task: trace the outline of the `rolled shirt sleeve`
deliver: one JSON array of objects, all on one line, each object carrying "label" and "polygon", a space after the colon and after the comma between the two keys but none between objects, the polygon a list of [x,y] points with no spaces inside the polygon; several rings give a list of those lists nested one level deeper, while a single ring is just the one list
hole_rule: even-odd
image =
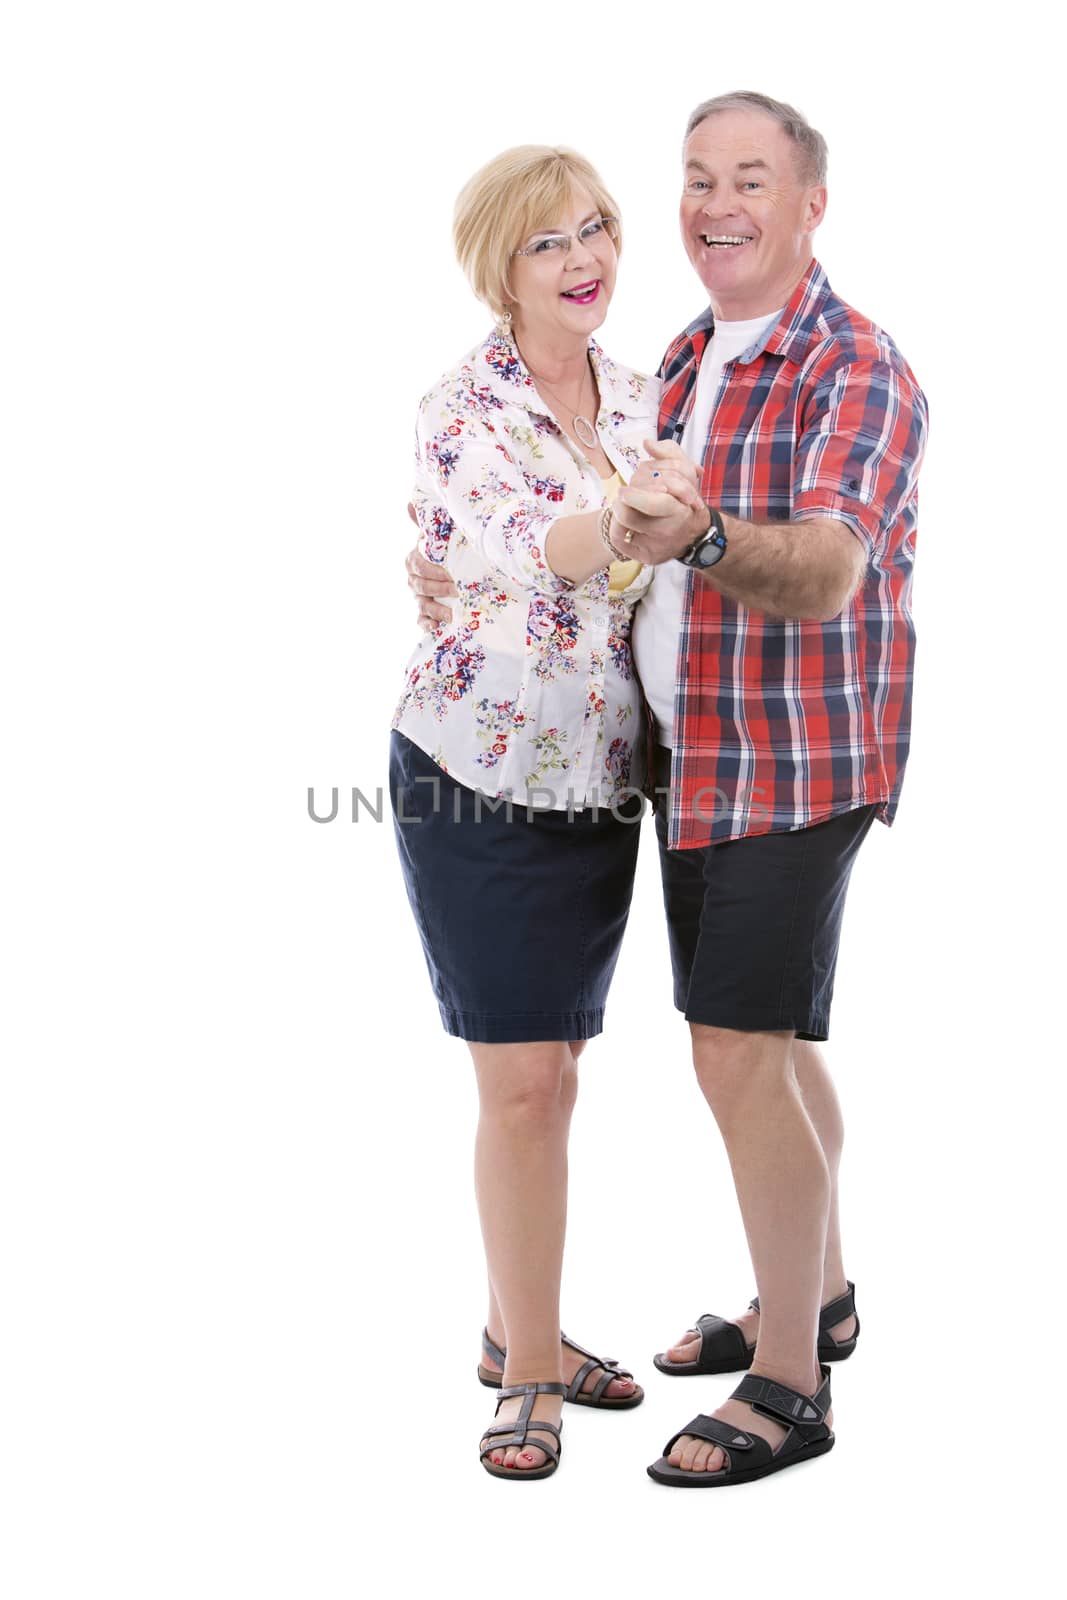
[{"label": "rolled shirt sleeve", "polygon": [[902,510],[914,494],[927,437],[928,417],[926,400],[906,366],[881,359],[856,357],[834,368],[816,381],[805,406],[795,457],[793,483],[793,518],[798,519],[826,515],[845,522],[866,546],[869,558],[877,557]]}]

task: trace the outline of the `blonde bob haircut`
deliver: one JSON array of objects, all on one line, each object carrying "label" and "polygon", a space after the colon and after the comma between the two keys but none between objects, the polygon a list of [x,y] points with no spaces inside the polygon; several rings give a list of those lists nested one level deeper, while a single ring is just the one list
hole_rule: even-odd
[{"label": "blonde bob haircut", "polygon": [[[504,151],[474,174],[459,194],[455,205],[453,235],[457,258],[477,297],[499,318],[512,299],[508,275],[511,255],[535,232],[555,228],[575,189],[588,191],[594,208],[604,216],[618,217],[618,209],[598,173],[585,158],[567,147],[524,145]],[[621,251],[621,224],[616,250]]]}]

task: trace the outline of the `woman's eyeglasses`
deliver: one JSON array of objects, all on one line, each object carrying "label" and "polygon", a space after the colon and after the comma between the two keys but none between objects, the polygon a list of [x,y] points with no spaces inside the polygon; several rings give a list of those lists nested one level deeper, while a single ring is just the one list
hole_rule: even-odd
[{"label": "woman's eyeglasses", "polygon": [[608,216],[595,219],[585,224],[575,236],[563,234],[543,236],[525,248],[514,251],[511,255],[538,258],[551,257],[557,252],[564,256],[568,253],[575,238],[580,243],[588,246],[606,238],[614,244],[618,242],[619,232],[618,219]]}]

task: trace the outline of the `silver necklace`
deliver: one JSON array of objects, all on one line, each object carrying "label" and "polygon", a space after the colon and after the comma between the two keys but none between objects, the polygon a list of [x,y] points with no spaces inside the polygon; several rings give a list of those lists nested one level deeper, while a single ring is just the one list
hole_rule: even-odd
[{"label": "silver necklace", "polygon": [[575,433],[580,442],[588,449],[594,451],[599,447],[599,441],[593,425],[584,415],[574,414],[572,420],[572,425]]},{"label": "silver necklace", "polygon": [[[599,448],[599,440],[592,422],[582,414],[571,411],[573,431],[581,444],[587,449],[595,451]],[[540,388],[543,386],[549,397],[555,401],[557,405],[562,406],[564,415],[570,409],[561,398],[553,392],[533,370],[528,368]]]}]

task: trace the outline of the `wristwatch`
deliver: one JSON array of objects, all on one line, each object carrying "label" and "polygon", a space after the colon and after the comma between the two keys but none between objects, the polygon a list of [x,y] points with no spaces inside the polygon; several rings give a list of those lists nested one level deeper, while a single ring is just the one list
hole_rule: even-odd
[{"label": "wristwatch", "polygon": [[726,552],[727,540],[721,515],[717,509],[705,503],[709,516],[709,526],[706,532],[700,536],[680,555],[676,559],[686,566],[698,571],[704,571],[716,564]]}]

